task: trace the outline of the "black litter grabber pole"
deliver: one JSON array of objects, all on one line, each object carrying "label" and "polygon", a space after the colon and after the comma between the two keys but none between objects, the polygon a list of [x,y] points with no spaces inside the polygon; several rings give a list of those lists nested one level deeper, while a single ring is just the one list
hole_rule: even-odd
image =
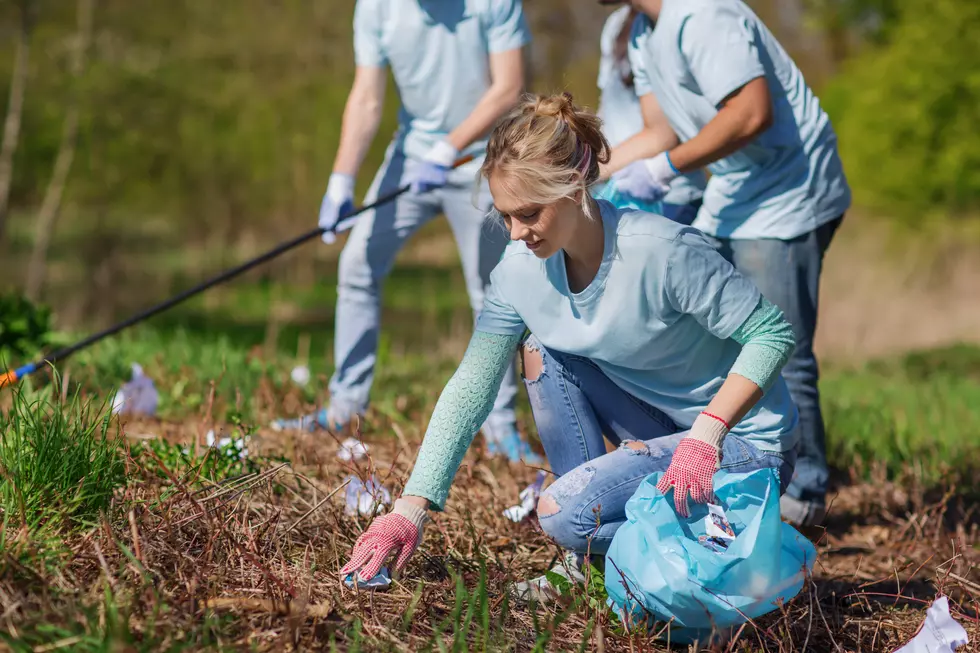
[{"label": "black litter grabber pole", "polygon": [[[52,353],[39,360],[8,371],[0,375],[0,388],[14,383],[48,365],[57,363],[76,352],[173,307],[213,287],[231,279],[268,261],[306,242],[321,236],[327,229],[318,227],[281,244],[262,254],[180,293],[125,320]],[[403,186],[380,197],[372,203],[358,208],[340,219],[333,229],[334,233],[340,233],[352,227],[357,218],[361,213],[385,204],[395,199],[409,190],[410,186]],[[470,155],[457,160],[453,167],[458,167],[473,160],[474,156]]]}]

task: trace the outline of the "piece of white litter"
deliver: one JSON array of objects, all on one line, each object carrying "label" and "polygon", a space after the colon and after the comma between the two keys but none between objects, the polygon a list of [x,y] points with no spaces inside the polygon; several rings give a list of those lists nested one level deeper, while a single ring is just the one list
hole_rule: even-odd
[{"label": "piece of white litter", "polygon": [[151,379],[145,375],[141,366],[134,361],[131,365],[132,373],[131,380],[123,385],[114,397],[111,410],[113,414],[122,414],[154,416],[156,412],[159,399],[159,395]]},{"label": "piece of white litter", "polygon": [[213,429],[210,429],[206,435],[206,443],[208,447],[215,447],[221,449],[227,448],[230,444],[238,450],[239,458],[244,458],[248,456],[248,450],[245,444],[244,438],[240,439],[233,439],[228,436],[217,438]]},{"label": "piece of white litter", "polygon": [[309,368],[304,365],[295,366],[291,371],[290,376],[293,382],[303,387],[309,383],[311,376]]},{"label": "piece of white litter", "polygon": [[356,438],[348,437],[341,445],[338,451],[337,456],[340,460],[346,462],[357,461],[365,457],[368,451],[368,446]]},{"label": "piece of white litter", "polygon": [[705,534],[697,536],[699,543],[706,548],[717,553],[724,553],[735,538],[735,534],[722,507],[714,504],[707,504],[708,514],[704,519]]},{"label": "piece of white litter", "polygon": [[533,483],[520,492],[519,497],[522,502],[518,505],[512,506],[503,511],[504,516],[514,522],[519,523],[525,519],[535,510],[545,478],[545,472],[539,471],[535,480]]},{"label": "piece of white litter", "polygon": [[345,493],[345,514],[352,516],[359,513],[364,516],[373,516],[392,503],[390,493],[373,474],[367,481],[363,483],[357,476],[348,476],[345,480],[349,479]]},{"label": "piece of white litter", "polygon": [[[377,575],[366,581],[361,578],[359,572],[357,572],[357,585],[358,589],[365,589],[380,590],[387,589],[392,583],[388,568],[383,566]],[[349,588],[354,588],[354,573],[347,575],[344,581],[345,585]]]},{"label": "piece of white litter", "polygon": [[917,634],[905,645],[894,653],[953,653],[959,647],[969,644],[967,631],[950,615],[947,596],[940,596],[932,604],[927,611],[926,617],[922,626]]}]

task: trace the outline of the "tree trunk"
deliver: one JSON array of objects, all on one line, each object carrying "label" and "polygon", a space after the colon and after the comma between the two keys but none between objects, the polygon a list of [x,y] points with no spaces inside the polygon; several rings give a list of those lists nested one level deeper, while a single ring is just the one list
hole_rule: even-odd
[{"label": "tree trunk", "polygon": [[0,246],[5,242],[6,230],[13,170],[13,160],[19,141],[19,136],[27,78],[31,36],[33,25],[30,0],[21,0],[21,23],[18,35],[14,65],[11,78],[7,114],[4,122],[2,142],[0,142]]},{"label": "tree trunk", "polygon": [[60,210],[63,195],[76,150],[79,119],[80,91],[80,79],[85,68],[86,55],[91,38],[94,7],[94,0],[78,0],[77,11],[77,28],[70,66],[73,86],[66,111],[61,141],[51,179],[46,189],[42,205],[35,224],[35,236],[32,254],[28,267],[25,293],[28,298],[35,301],[39,298],[46,274],[47,253]]}]

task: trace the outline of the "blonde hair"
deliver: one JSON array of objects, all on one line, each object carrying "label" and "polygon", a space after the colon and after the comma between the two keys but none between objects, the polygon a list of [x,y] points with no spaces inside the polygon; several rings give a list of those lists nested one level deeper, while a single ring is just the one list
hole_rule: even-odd
[{"label": "blonde hair", "polygon": [[[549,96],[526,95],[520,103],[498,122],[491,135],[480,173],[487,178],[495,174],[505,174],[509,180],[519,180],[525,199],[536,204],[550,204],[583,191],[583,199],[588,196],[588,187],[598,180],[600,163],[608,163],[610,154],[608,143],[601,131],[601,120],[595,115],[574,105],[572,96],[568,92]],[[583,207],[587,216],[593,219],[591,202],[583,201]]]}]

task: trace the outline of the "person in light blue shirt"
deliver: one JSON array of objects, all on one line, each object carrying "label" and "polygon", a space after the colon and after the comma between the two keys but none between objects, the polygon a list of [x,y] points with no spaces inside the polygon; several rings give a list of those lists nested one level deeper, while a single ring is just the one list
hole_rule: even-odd
[{"label": "person in light blue shirt", "polygon": [[822,259],[850,203],[850,192],[838,152],[836,135],[826,113],[791,58],[753,11],[740,0],[633,0],[632,5],[641,12],[632,29],[629,56],[645,121],[644,130],[615,149],[603,174],[636,186],[663,187],[680,174],[707,166],[711,174],[694,226],[712,237],[714,245],[773,302],[785,312],[793,326],[798,346],[784,373],[801,416],[802,440],[796,476],[781,504],[783,516],[802,527],[818,523],[825,511],[828,472],[818,390],[818,366],[813,350]]},{"label": "person in light blue shirt", "polygon": [[[613,148],[642,130],[644,126],[639,100],[635,91],[634,77],[628,58],[628,46],[632,23],[639,13],[630,6],[626,5],[611,13],[603,27],[600,39],[600,63],[597,84],[601,92],[597,114],[602,119],[604,134]],[[691,224],[696,216],[708,178],[702,169],[674,178],[662,200],[660,211],[666,218],[685,224]],[[614,5],[624,5],[623,0],[602,0],[601,4]]]},{"label": "person in light blue shirt", "polygon": [[[462,362],[440,396],[403,495],[360,536],[340,573],[372,578],[390,555],[396,554],[395,571],[402,570],[420,543],[428,510],[442,511],[448,499],[451,483],[473,438],[473,428],[490,412],[494,395],[516,348],[520,348],[533,417],[556,481],[543,492],[536,509],[542,529],[569,553],[565,562],[551,571],[580,583],[584,553],[602,558],[625,517],[625,505],[644,479],[658,472],[660,492],[671,495],[678,515],[690,518],[690,504],[711,502],[715,472],[723,469],[734,474],[773,468],[783,491],[793,471],[798,417],[780,370],[793,348],[792,329],[781,313],[696,230],[656,214],[619,208],[588,193],[609,153],[598,118],[576,107],[568,95],[529,98],[497,123],[481,171],[488,180],[496,213],[513,241],[494,270],[485,304]],[[551,601],[559,594],[544,575],[511,588],[519,600]],[[604,437],[621,446],[607,454]]]},{"label": "person in light blue shirt", "polygon": [[[482,161],[488,133],[494,122],[515,104],[524,85],[522,49],[530,39],[520,0],[357,0],[354,15],[355,76],[344,114],[339,147],[318,218],[326,242],[332,243],[337,222],[353,208],[355,178],[380,122],[389,68],[401,99],[398,128],[364,201],[369,203],[406,185],[411,191],[360,216],[340,256],[335,343],[335,371],[330,382],[330,405],[313,415],[275,423],[280,428],[341,428],[366,410],[374,374],[379,329],[381,287],[401,248],[420,227],[444,212],[458,244],[467,289],[474,313],[479,314],[490,272],[502,253],[507,239],[484,223],[491,199],[484,184],[475,205],[471,184]],[[512,460],[539,460],[517,433],[514,409],[516,381],[512,370],[504,379],[494,409],[482,427],[490,452],[503,454]],[[472,155],[473,161],[454,168],[455,160]]]}]

